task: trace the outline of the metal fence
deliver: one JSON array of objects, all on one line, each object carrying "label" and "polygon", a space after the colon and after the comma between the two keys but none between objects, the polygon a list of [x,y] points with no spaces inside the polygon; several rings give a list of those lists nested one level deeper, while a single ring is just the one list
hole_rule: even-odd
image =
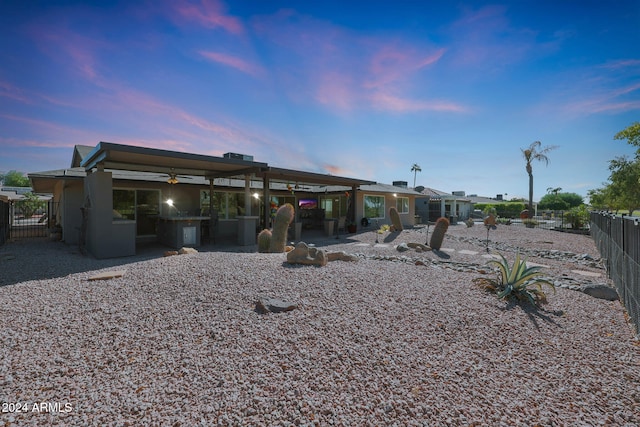
[{"label": "metal fence", "polygon": [[640,218],[626,217],[603,212],[591,212],[591,234],[605,264],[609,278],[613,281],[630,318],[636,329],[636,333],[640,335]]},{"label": "metal fence", "polygon": [[589,224],[585,224],[585,226],[575,229],[566,211],[560,210],[558,211],[544,211],[540,212],[531,219],[513,218],[506,218],[498,217],[498,223],[504,225],[519,226],[531,228],[536,228],[549,230],[577,232],[585,234],[589,234]]},{"label": "metal fence", "polygon": [[38,200],[34,201],[24,200],[15,200],[10,202],[0,201],[0,245],[10,241],[27,238],[42,237],[48,237],[58,232],[55,221],[60,203],[47,200]]}]

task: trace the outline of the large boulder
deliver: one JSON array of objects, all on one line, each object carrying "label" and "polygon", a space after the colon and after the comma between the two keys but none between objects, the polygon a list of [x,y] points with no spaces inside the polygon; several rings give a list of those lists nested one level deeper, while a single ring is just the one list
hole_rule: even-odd
[{"label": "large boulder", "polygon": [[610,301],[615,301],[619,299],[617,291],[613,288],[609,286],[602,284],[588,284],[580,287],[580,291],[595,298],[604,299]]},{"label": "large boulder", "polygon": [[293,250],[287,253],[287,262],[291,264],[299,264],[310,265],[325,266],[328,261],[326,254],[323,250],[318,249],[314,247],[310,247],[304,242],[299,242]]},{"label": "large boulder", "polygon": [[261,314],[272,313],[277,313],[289,311],[296,309],[297,305],[283,300],[272,298],[260,298],[256,303],[255,311]]},{"label": "large boulder", "polygon": [[343,251],[339,251],[341,252],[332,252],[326,253],[327,260],[330,261],[340,260],[341,261],[357,261],[358,257],[354,255],[348,254]]},{"label": "large boulder", "polygon": [[178,250],[178,254],[194,254],[198,253],[197,249],[188,247],[183,247]]}]

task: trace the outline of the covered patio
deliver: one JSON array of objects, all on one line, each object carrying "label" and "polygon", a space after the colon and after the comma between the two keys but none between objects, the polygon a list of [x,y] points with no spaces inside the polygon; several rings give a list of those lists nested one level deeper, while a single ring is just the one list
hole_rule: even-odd
[{"label": "covered patio", "polygon": [[[236,236],[239,245],[251,245],[255,243],[256,229],[269,227],[275,199],[295,202],[297,222],[302,202],[311,194],[316,194],[331,186],[351,189],[348,216],[355,222],[356,202],[355,193],[360,185],[374,183],[369,181],[273,167],[261,162],[255,162],[251,156],[228,153],[220,157],[101,142],[91,150],[75,147],[71,169],[29,174],[35,191],[41,193],[49,193],[68,202],[68,212],[78,230],[78,244],[99,259],[135,254],[137,242],[153,238],[169,247],[198,246],[204,241],[214,242],[216,230]],[[220,189],[235,188],[234,194],[221,193]],[[74,206],[82,215],[73,214]]]}]

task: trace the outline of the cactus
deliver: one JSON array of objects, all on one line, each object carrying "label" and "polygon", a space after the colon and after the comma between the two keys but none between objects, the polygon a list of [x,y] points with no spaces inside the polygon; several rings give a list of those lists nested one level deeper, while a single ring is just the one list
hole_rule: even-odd
[{"label": "cactus", "polygon": [[401,221],[399,214],[396,208],[394,207],[390,207],[389,210],[389,214],[394,230],[394,231],[398,232],[403,230],[402,222]]},{"label": "cactus", "polygon": [[271,231],[267,229],[264,229],[259,233],[257,238],[258,246],[258,251],[261,253],[268,253],[270,248],[270,244],[272,235]]},{"label": "cactus", "polygon": [[294,207],[288,203],[283,205],[277,210],[271,237],[270,242],[269,252],[276,253],[285,252],[285,247],[288,228],[294,217]]},{"label": "cactus", "polygon": [[436,222],[434,230],[431,237],[430,243],[430,247],[435,250],[439,250],[441,248],[444,237],[447,230],[449,226],[449,220],[441,216]]}]

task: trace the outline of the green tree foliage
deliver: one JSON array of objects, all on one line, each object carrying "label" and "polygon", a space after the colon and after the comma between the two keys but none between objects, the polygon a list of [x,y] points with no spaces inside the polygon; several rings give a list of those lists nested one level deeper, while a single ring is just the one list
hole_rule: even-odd
[{"label": "green tree foliage", "polygon": [[11,187],[30,187],[30,182],[28,178],[22,173],[15,170],[11,170],[5,174],[0,174],[0,179],[4,186]]},{"label": "green tree foliage", "polygon": [[633,161],[624,156],[610,161],[609,171],[611,171],[610,180],[611,182],[608,187],[609,203],[614,210],[624,209],[628,210],[631,215],[635,209],[640,209],[640,160]]},{"label": "green tree foliage", "polygon": [[[604,183],[604,187],[592,190],[589,190],[590,203],[593,208],[600,209],[607,209],[617,211],[622,209],[628,210],[631,215],[636,210],[640,209],[640,148],[636,152],[635,159],[632,160],[625,156],[617,157],[609,162],[609,167],[610,173],[609,182]],[[640,147],[640,126],[640,122],[635,122],[625,129],[617,133],[613,138],[617,140],[625,140],[631,145]]]},{"label": "green tree foliage", "polygon": [[538,205],[539,209],[561,210],[565,210],[582,205],[584,201],[583,197],[576,193],[558,193],[556,194],[548,194],[542,197]]},{"label": "green tree foliage", "polygon": [[565,210],[569,209],[569,204],[562,199],[558,194],[547,194],[541,198],[537,208],[547,210]]},{"label": "green tree foliage", "polygon": [[611,209],[609,205],[608,187],[602,187],[604,188],[594,189],[588,190],[588,196],[590,201],[589,203],[592,208],[598,210],[607,210]]},{"label": "green tree foliage", "polygon": [[[615,140],[626,140],[631,145],[635,146],[640,147],[640,122],[635,122],[625,129],[617,133],[614,137]],[[636,156],[640,156],[640,148],[637,152]]]},{"label": "green tree foliage", "polygon": [[573,207],[566,213],[565,217],[567,221],[571,223],[572,229],[576,230],[583,229],[589,222],[589,212],[586,206],[584,204],[577,207]]},{"label": "green tree foliage", "polygon": [[19,202],[19,208],[24,218],[31,218],[38,210],[44,211],[46,208],[46,202],[39,200],[39,197],[35,194],[31,192],[23,194],[24,198]]},{"label": "green tree foliage", "polygon": [[474,205],[474,209],[482,210],[485,214],[489,213],[492,208],[494,213],[499,217],[504,218],[518,218],[520,214],[525,208],[525,204],[521,202],[509,202],[507,203],[501,203],[491,204],[479,203]]}]

